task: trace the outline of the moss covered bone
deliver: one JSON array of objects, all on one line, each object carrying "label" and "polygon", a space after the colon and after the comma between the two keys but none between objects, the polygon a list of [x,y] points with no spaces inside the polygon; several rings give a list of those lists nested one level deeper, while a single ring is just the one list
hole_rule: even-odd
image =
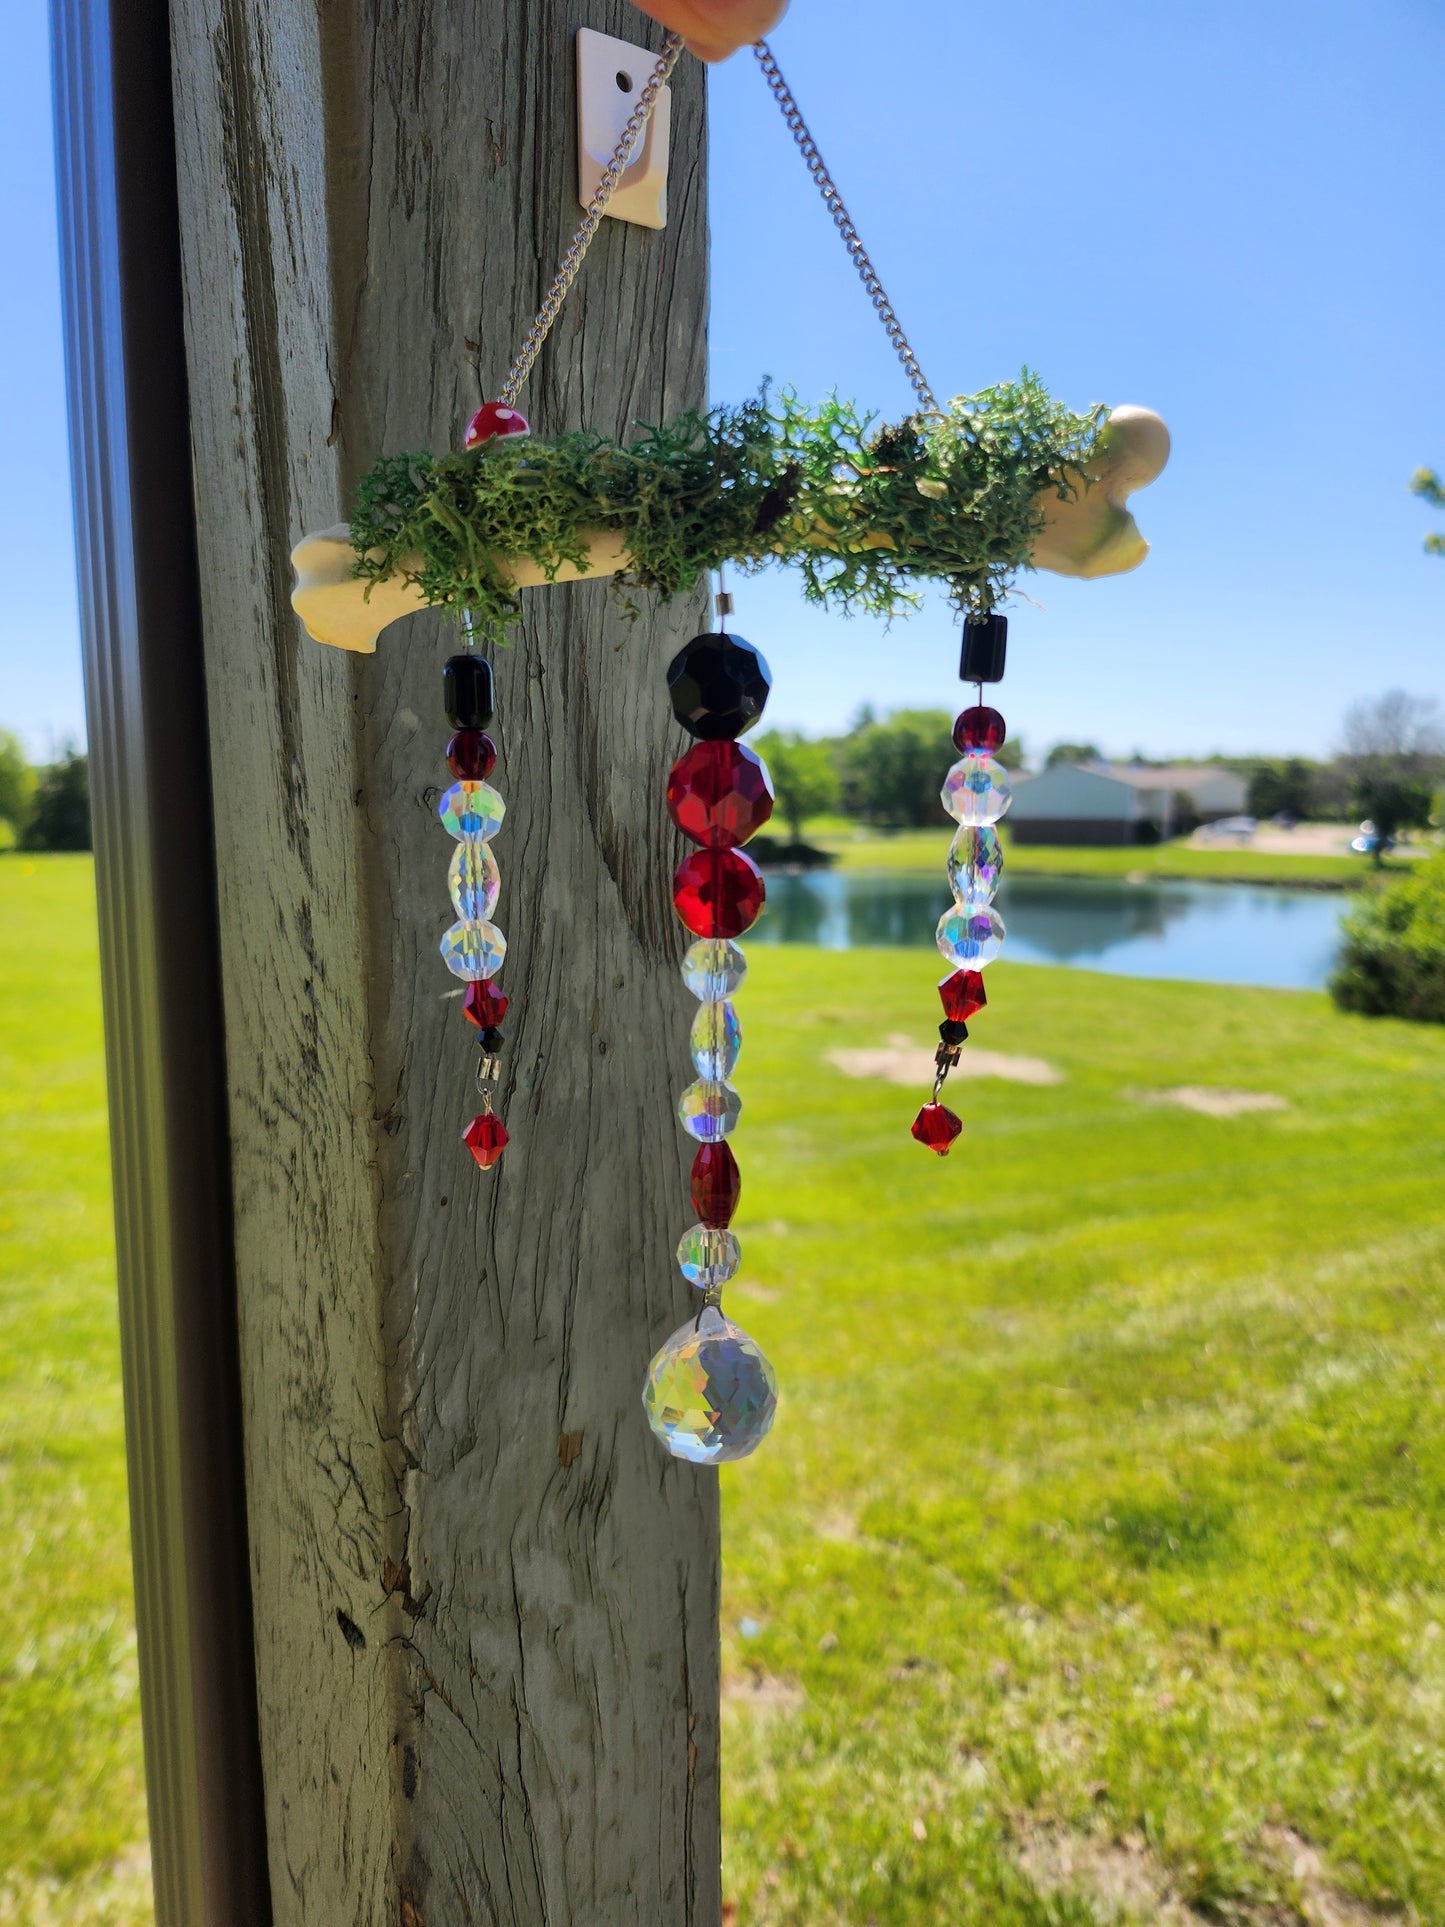
[{"label": "moss covered bone", "polygon": [[1147,549],[1122,501],[1164,466],[1168,432],[1148,410],[1069,412],[1026,370],[1019,381],[956,400],[944,417],[879,427],[836,398],[807,411],[787,392],[643,430],[623,446],[591,433],[494,439],[472,453],[386,457],[363,479],[352,525],[307,538],[296,550],[296,607],[318,639],[368,651],[385,624],[427,603],[473,617],[486,632],[500,636],[519,610],[519,587],[612,573],[620,590],[678,594],[724,560],[746,570],[780,559],[797,566],[810,599],[846,611],[892,615],[917,605],[924,581],[939,581],[962,609],[987,609],[1003,595],[1019,568],[1039,565],[1077,576],[1110,573],[1136,565]]}]

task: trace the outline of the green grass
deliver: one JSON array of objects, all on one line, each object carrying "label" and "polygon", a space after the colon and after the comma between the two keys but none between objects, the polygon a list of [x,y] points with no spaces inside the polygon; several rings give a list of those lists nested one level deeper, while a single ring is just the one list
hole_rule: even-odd
[{"label": "green grass", "polygon": [[[1270,854],[1244,849],[1201,849],[1185,843],[1105,848],[1015,845],[1005,825],[1002,830],[1009,876],[1054,876],[1083,878],[1200,880],[1336,888],[1362,888],[1376,873],[1368,860],[1354,856]],[[838,867],[846,870],[943,873],[951,832],[948,828],[870,833],[840,817],[808,825],[807,840],[835,854]],[[1408,872],[1412,867],[1410,859],[1390,859],[1382,867],[1389,872]]]},{"label": "green grass", "polygon": [[134,1851],[145,1835],[128,1537],[92,873],[89,858],[9,856],[0,861],[0,1532],[7,1581],[0,1591],[0,1921],[39,1927],[48,1921],[126,1923],[150,1919],[145,1872]]},{"label": "green grass", "polygon": [[[737,1927],[1100,1927],[1129,1923],[1445,1923],[1445,1345],[1445,1030],[1341,1016],[1320,996],[1152,983],[997,965],[974,1044],[1047,1059],[1066,1080],[1047,1089],[992,1080],[967,1087],[965,1135],[947,1161],[928,1156],[906,1133],[921,1092],[843,1076],[825,1054],[902,1033],[926,1043],[938,1015],[925,953],[832,954],[758,946],[743,994],[743,1274],[727,1296],[778,1364],[784,1403],[765,1451],[725,1474],[726,1883]],[[0,861],[0,1280],[4,1532],[10,1578],[0,1606],[0,1923],[136,1927],[148,1918],[134,1844],[143,1834],[89,871],[82,859]],[[1222,1120],[1142,1099],[1190,1084],[1276,1093],[1289,1108]]]},{"label": "green grass", "polygon": [[[997,965],[974,1044],[1047,1059],[1067,1080],[1051,1089],[987,1080],[967,1089],[965,1135],[945,1162],[914,1146],[906,1131],[920,1093],[842,1076],[824,1053],[898,1032],[926,1041],[937,1011],[923,954],[834,955],[759,947],[744,994],[744,1268],[729,1305],[774,1358],[785,1391],[774,1439],[726,1479],[727,1883],[745,1927],[986,1927],[1105,1922],[1141,1881],[1129,1919],[1166,1919],[1161,1893],[1191,1904],[1201,1919],[1298,1922],[1311,1893],[1294,1865],[1306,1842],[1324,1858],[1318,1881],[1396,1919],[1445,1922],[1445,1397],[1441,1388],[1445,1235],[1445,1030],[1341,1017],[1323,996],[1162,984]],[[1141,1094],[1192,1084],[1277,1094],[1289,1108],[1225,1120],[1141,1100]],[[1023,1869],[1073,1863],[1059,1890]]]}]

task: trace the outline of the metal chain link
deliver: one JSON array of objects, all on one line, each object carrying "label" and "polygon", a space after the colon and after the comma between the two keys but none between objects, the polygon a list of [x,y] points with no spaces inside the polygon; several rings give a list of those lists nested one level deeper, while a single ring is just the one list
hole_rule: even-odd
[{"label": "metal chain link", "polygon": [[513,407],[542,347],[555,322],[614,193],[633,156],[634,145],[646,124],[682,50],[683,42],[680,34],[669,33],[651,74],[637,100],[608,165],[565,254],[545,298],[497,396],[502,406]]},{"label": "metal chain link", "polygon": [[752,46],[765,77],[860,276],[864,286],[926,414],[937,415],[942,413],[842,198],[826,166],[766,40],[760,40]]}]

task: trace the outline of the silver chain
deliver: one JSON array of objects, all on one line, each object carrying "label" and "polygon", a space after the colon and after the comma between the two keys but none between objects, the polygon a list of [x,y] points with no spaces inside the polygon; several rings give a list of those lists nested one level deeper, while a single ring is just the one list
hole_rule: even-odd
[{"label": "silver chain", "polygon": [[864,286],[926,414],[937,415],[942,413],[849,213],[766,40],[760,40],[752,46],[765,77],[860,276]]},{"label": "silver chain", "polygon": [[683,42],[680,34],[669,33],[651,74],[640,93],[608,165],[561,262],[552,283],[497,397],[502,406],[513,407],[542,347],[557,318],[614,193],[633,156],[634,145],[647,123],[682,50]]},{"label": "silver chain", "polygon": [[[632,159],[635,143],[646,125],[683,48],[682,36],[669,32],[651,74],[638,97],[611,158],[497,397],[502,406],[515,407],[521,390],[559,314],[620,181]],[[925,413],[936,416],[942,412],[860,236],[766,40],[759,40],[752,48],[788,126]]]}]

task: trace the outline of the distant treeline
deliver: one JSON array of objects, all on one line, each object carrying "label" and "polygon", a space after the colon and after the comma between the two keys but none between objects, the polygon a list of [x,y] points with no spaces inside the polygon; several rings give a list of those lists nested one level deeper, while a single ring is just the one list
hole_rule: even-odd
[{"label": "distant treeline", "polygon": [[[901,710],[882,717],[865,708],[844,735],[809,740],[794,732],[772,731],[751,741],[771,769],[777,796],[777,814],[798,840],[809,818],[837,811],[882,829],[935,826],[940,822],[939,791],[943,773],[958,754],[952,743],[953,716],[945,710]],[[1363,814],[1398,815],[1393,801],[1378,793],[1385,776],[1395,787],[1412,785],[1401,818],[1427,820],[1445,770],[1445,759],[1429,755],[1353,753],[1322,762],[1300,758],[1212,757],[1201,761],[1239,773],[1248,782],[1248,812],[1256,817],[1351,821]],[[1029,758],[1021,740],[1006,742],[998,757],[1009,768],[1107,760],[1096,744],[1057,743],[1043,757]],[[1171,766],[1161,760],[1136,757],[1135,766]]]},{"label": "distant treeline", "polygon": [[72,745],[65,746],[52,763],[32,766],[18,737],[0,730],[0,850],[11,848],[36,851],[88,851],[92,846],[87,757]]}]

